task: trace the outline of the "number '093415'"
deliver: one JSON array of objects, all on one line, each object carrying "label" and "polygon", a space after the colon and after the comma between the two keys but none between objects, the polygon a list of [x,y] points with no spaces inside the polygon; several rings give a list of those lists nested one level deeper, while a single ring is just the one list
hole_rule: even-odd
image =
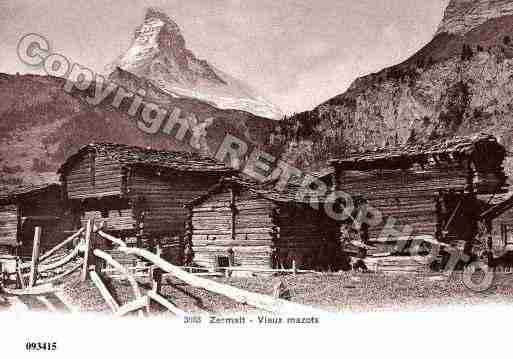
[{"label": "number '093415'", "polygon": [[29,351],[53,351],[57,350],[57,343],[55,342],[27,342],[25,345],[26,350]]}]

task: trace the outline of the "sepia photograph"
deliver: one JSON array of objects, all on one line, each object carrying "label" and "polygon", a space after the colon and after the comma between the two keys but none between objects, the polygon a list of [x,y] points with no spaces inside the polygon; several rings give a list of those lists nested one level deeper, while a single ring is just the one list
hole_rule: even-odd
[{"label": "sepia photograph", "polygon": [[[508,355],[509,323],[513,312],[513,0],[59,0],[0,0],[0,323],[0,342],[9,358],[42,354],[96,358],[117,354],[129,357],[210,356],[250,356],[248,348],[260,348],[281,357],[312,357],[321,355],[383,357],[387,348],[393,357],[447,357],[442,348],[451,347],[458,356]],[[327,343],[341,345],[329,355]]]}]

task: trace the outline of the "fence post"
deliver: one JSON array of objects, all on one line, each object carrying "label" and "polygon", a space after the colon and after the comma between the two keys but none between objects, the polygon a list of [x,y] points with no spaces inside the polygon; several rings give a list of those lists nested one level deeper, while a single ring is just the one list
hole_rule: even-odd
[{"label": "fence post", "polygon": [[18,258],[16,261],[16,263],[17,277],[19,281],[20,287],[21,289],[25,289],[26,287],[25,281],[23,275],[21,267],[21,262]]},{"label": "fence post", "polygon": [[[91,247],[93,252],[95,249],[106,250],[106,240],[100,235],[94,231],[94,222],[92,226],[93,232],[91,235]],[[106,262],[101,258],[99,258],[93,255],[95,258],[91,258],[90,264],[94,265],[94,269],[97,274],[101,276],[103,271],[106,266]],[[106,223],[103,221],[102,226]]]},{"label": "fence post", "polygon": [[94,256],[93,252],[94,250],[93,245],[94,239],[93,241],[94,219],[88,220],[86,225],[85,240],[85,245],[84,260],[82,273],[81,277],[81,281],[84,282],[87,280],[88,271],[90,266],[93,261]]},{"label": "fence post", "polygon": [[[152,283],[152,289],[156,294],[160,294],[162,285],[162,271],[156,266],[152,266],[150,270],[150,272]],[[160,258],[162,255],[162,250],[160,246],[156,246],[156,255]]]},{"label": "fence post", "polygon": [[296,260],[293,260],[292,263],[292,267],[293,273],[295,276],[298,272],[297,269]]},{"label": "fence post", "polygon": [[[160,295],[162,284],[162,270],[155,265],[151,265],[149,272],[150,278],[152,284],[151,287],[152,287],[151,291],[156,294]],[[162,250],[160,246],[161,245],[157,245],[155,250],[155,254],[160,258],[162,255]],[[152,299],[148,298],[147,312],[150,313],[152,310]]]},{"label": "fence post", "polygon": [[35,285],[37,278],[37,268],[39,260],[40,248],[41,233],[42,231],[41,227],[35,227],[34,232],[34,236],[32,256],[30,271],[29,284],[29,288],[31,288]]}]

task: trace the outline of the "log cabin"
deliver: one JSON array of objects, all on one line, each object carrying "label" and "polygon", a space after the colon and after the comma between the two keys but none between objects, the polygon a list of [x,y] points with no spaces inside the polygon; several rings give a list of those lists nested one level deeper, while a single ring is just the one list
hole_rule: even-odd
[{"label": "log cabin", "polygon": [[51,249],[65,239],[67,235],[66,230],[72,229],[72,224],[66,215],[67,210],[63,198],[61,186],[57,184],[36,185],[19,187],[0,194],[0,254],[19,256],[26,261],[31,257],[35,226],[42,226],[41,248],[42,252]]},{"label": "log cabin", "polygon": [[[465,248],[468,252],[478,230],[478,218],[484,208],[476,195],[490,195],[507,191],[506,177],[503,166],[506,150],[493,136],[482,134],[466,137],[456,137],[445,140],[434,141],[429,144],[411,144],[391,149],[381,149],[352,155],[348,158],[331,160],[334,190],[346,192],[350,195],[363,197],[367,206],[374,208],[383,217],[375,216],[375,222],[368,226],[364,225],[359,227],[359,233],[362,240],[376,245],[387,244],[381,249],[387,251],[391,248],[407,248],[396,244],[401,242],[405,243],[417,238],[446,243],[463,242]],[[396,236],[390,237],[392,227],[400,233]]]},{"label": "log cabin", "polygon": [[480,218],[483,228],[485,232],[484,235],[487,241],[487,247],[495,253],[507,251],[513,251],[513,194],[511,193],[486,196],[479,196],[480,200],[482,200],[486,209],[481,215]]},{"label": "log cabin", "polygon": [[[327,216],[323,210],[315,210],[312,206],[313,197],[301,192],[305,190],[300,186],[290,183],[285,190],[279,191],[268,184],[260,184],[233,177],[224,179],[206,194],[188,204],[189,214],[186,239],[194,254],[194,264],[206,268],[213,268],[239,266],[247,268],[268,269],[291,269],[293,261],[299,269],[336,269],[340,232],[339,224]],[[320,205],[327,198],[315,197]]]},{"label": "log cabin", "polygon": [[77,223],[93,218],[103,223],[107,231],[133,244],[150,247],[157,243],[167,247],[166,258],[180,265],[183,235],[187,214],[184,204],[204,194],[223,176],[232,174],[233,170],[214,160],[193,153],[165,151],[120,144],[100,143],[85,145],[66,160],[59,170],[66,197],[72,209]]}]

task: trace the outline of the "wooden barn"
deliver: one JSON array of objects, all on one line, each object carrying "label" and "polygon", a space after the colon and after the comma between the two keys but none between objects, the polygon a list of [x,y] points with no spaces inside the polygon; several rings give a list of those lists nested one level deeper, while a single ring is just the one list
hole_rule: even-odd
[{"label": "wooden barn", "polygon": [[71,229],[71,224],[66,215],[66,206],[64,202],[60,185],[55,184],[21,187],[0,194],[0,255],[15,255],[26,259],[31,258],[35,226],[42,226],[41,248],[43,252],[53,247],[65,239],[67,235],[66,230]]},{"label": "wooden barn", "polygon": [[231,174],[233,170],[214,160],[192,153],[163,151],[119,144],[100,143],[87,145],[66,160],[59,170],[66,197],[73,211],[77,224],[92,218],[104,223],[106,231],[133,243],[150,246],[159,243],[168,247],[168,258],[179,264],[182,249],[181,242],[188,213],[184,207],[187,202],[204,194],[223,176]]},{"label": "wooden barn", "polygon": [[500,252],[506,249],[512,251],[513,249],[513,195],[511,193],[488,196],[480,196],[480,198],[483,202],[486,209],[481,215],[481,220],[484,225],[486,232],[488,248],[493,250],[493,252]]},{"label": "wooden barn", "polygon": [[[478,219],[483,210],[482,202],[477,199],[477,195],[488,195],[505,192],[507,188],[503,164],[506,151],[493,136],[483,134],[470,137],[457,137],[447,140],[436,141],[428,145],[413,144],[393,149],[386,149],[357,154],[345,159],[332,160],[334,188],[352,195],[364,197],[366,204],[380,212],[383,218],[374,217],[375,222],[368,226],[360,226],[360,236],[363,241],[376,244],[423,238],[429,241],[435,240],[440,242],[453,243],[461,240],[468,251],[478,231]],[[384,230],[387,222],[393,230],[401,231],[408,225],[412,231],[404,236],[399,235],[392,238]]]},{"label": "wooden barn", "polygon": [[[291,185],[284,191],[278,191],[267,185],[260,185],[237,178],[225,178],[208,193],[189,204],[190,215],[188,225],[188,242],[192,247],[194,255],[194,264],[202,267],[211,268],[234,266],[263,269],[277,268],[284,269],[291,268],[293,260],[299,269],[335,269],[339,245],[340,231],[338,223],[330,218],[321,210],[313,210],[308,196],[299,195],[298,191],[302,191],[302,187]],[[325,201],[321,198],[316,199],[320,202]]]}]

